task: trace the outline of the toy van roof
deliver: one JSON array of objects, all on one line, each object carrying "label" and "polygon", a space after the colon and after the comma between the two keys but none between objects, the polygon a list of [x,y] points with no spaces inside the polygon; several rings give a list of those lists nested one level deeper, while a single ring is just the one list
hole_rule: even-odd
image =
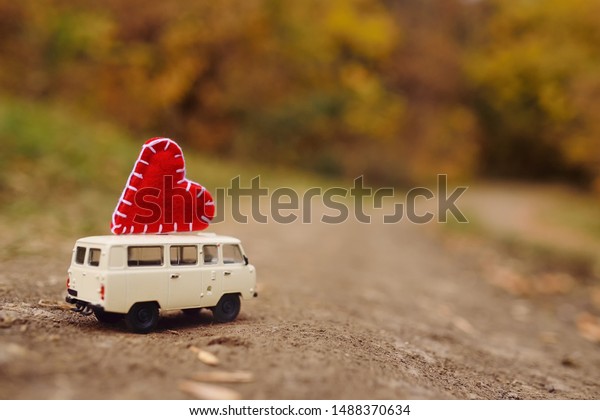
[{"label": "toy van roof", "polygon": [[184,234],[176,233],[170,234],[150,234],[146,235],[140,234],[114,235],[93,236],[81,238],[77,240],[77,244],[92,244],[113,246],[124,245],[158,245],[181,244],[211,244],[216,243],[235,244],[239,244],[240,240],[234,237],[218,235],[214,233],[186,233]]}]

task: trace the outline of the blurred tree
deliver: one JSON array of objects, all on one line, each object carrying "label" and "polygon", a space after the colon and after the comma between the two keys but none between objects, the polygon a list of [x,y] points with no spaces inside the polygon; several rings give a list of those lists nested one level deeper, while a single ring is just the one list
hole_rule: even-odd
[{"label": "blurred tree", "polygon": [[469,54],[466,63],[467,72],[472,81],[475,108],[480,116],[484,131],[482,147],[485,172],[496,175],[570,179],[579,183],[600,182],[600,112],[597,99],[600,87],[600,2],[596,0],[549,0],[537,2],[521,0],[508,3],[495,0],[490,2],[490,21],[484,33],[485,37],[479,49]]},{"label": "blurred tree", "polygon": [[117,122],[142,135],[167,135],[207,153],[285,165],[294,165],[324,173],[351,176],[366,174],[372,182],[414,183],[434,179],[437,173],[449,173],[455,180],[476,174],[570,179],[583,185],[597,180],[600,190],[600,117],[596,94],[600,89],[598,45],[600,0],[559,0],[503,2],[499,0],[409,0],[401,2],[390,0],[233,0],[188,2],[183,0],[106,0],[102,2],[66,0],[0,0],[0,89],[7,94],[48,101],[61,100]]},{"label": "blurred tree", "polygon": [[375,150],[396,139],[402,122],[403,99],[387,88],[380,74],[382,66],[398,43],[398,29],[384,7],[377,2],[361,0],[323,2],[315,0],[311,1],[268,2],[267,21],[272,23],[269,36],[274,54],[265,61],[277,74],[269,72],[270,80],[279,80],[275,86],[281,86],[278,94],[257,107],[255,95],[244,98],[239,107],[243,116],[244,126],[236,139],[241,151],[258,157],[265,156],[275,162],[283,157],[283,161],[328,173],[352,173],[372,164],[364,159]]},{"label": "blurred tree", "polygon": [[479,155],[478,138],[479,134],[477,117],[471,108],[467,95],[468,83],[462,67],[463,53],[471,48],[475,30],[482,20],[479,3],[471,3],[460,0],[419,0],[421,1],[389,2],[394,17],[404,31],[404,43],[394,54],[390,66],[383,71],[394,89],[406,98],[406,122],[402,134],[403,153],[409,180],[430,180],[438,173],[447,173],[452,175],[455,181],[468,178],[476,173]]}]

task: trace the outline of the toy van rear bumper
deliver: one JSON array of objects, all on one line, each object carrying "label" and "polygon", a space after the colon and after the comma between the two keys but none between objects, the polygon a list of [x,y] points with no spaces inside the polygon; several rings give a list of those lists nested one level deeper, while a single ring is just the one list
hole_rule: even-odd
[{"label": "toy van rear bumper", "polygon": [[65,296],[65,301],[70,304],[78,305],[92,309],[103,311],[104,309],[103,305],[92,304],[86,301],[81,300],[74,297],[70,295]]}]

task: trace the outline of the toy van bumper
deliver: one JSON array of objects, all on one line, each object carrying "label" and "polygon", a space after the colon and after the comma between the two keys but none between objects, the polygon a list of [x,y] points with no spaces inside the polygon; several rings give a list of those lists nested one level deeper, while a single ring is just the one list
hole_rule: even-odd
[{"label": "toy van bumper", "polygon": [[70,304],[73,304],[80,307],[86,307],[91,309],[89,310],[95,310],[104,311],[104,307],[101,305],[96,304],[92,304],[89,302],[78,299],[70,295],[65,296],[65,301]]},{"label": "toy van bumper", "polygon": [[239,293],[242,299],[247,300],[249,300],[254,299],[258,297],[258,293],[257,291],[253,289],[250,289],[245,291],[239,292]]}]

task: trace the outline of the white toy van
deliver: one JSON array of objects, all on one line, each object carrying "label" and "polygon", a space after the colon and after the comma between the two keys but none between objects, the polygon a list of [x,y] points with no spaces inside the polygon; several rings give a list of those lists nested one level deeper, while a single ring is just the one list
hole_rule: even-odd
[{"label": "white toy van", "polygon": [[215,321],[222,322],[234,321],[240,310],[240,298],[249,299],[257,297],[255,267],[249,264],[239,240],[232,237],[203,233],[195,234],[93,236],[79,239],[74,246],[71,264],[68,272],[66,301],[75,305],[75,310],[87,315],[94,313],[99,322],[116,323],[123,318],[131,330],[140,333],[146,333],[154,329],[158,321],[159,311],[180,310],[189,313],[198,312],[200,308],[211,308]]}]

